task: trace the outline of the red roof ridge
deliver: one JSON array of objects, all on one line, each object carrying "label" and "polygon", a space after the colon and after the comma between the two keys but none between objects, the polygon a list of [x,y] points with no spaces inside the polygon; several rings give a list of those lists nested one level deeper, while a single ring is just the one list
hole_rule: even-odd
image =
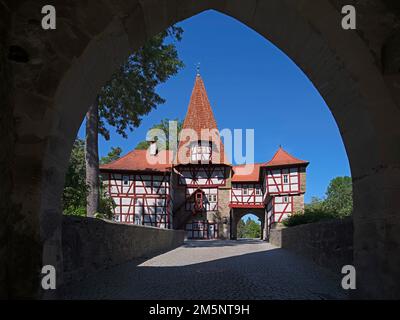
[{"label": "red roof ridge", "polygon": [[243,164],[233,165],[232,168],[241,167],[247,166],[249,165],[260,166],[264,164],[265,163],[247,163]]},{"label": "red roof ridge", "polygon": [[99,166],[100,169],[107,168],[107,167],[112,165],[117,162],[123,158],[124,158],[135,152],[141,151],[145,151],[147,150],[139,149],[134,149],[130,151],[124,155],[106,164],[103,164]]},{"label": "red roof ridge", "polygon": [[109,163],[100,166],[100,170],[112,170],[119,171],[117,170],[128,171],[154,171],[165,172],[171,170],[172,166],[172,151],[168,150],[162,150],[157,153],[158,154],[152,157],[161,159],[162,156],[166,156],[165,163],[160,162],[153,163],[149,163],[147,158],[147,154],[148,150],[144,149],[134,149],[129,152],[125,155]]},{"label": "red roof ridge", "polygon": [[298,164],[307,165],[309,164],[309,162],[297,158],[293,156],[286,151],[280,146],[279,148],[270,161],[266,162],[263,166],[271,167],[275,166],[292,165]]},{"label": "red roof ridge", "polygon": [[[260,173],[260,169],[262,165],[262,163],[246,163],[248,164],[236,165],[231,168],[233,169],[232,182],[257,182],[259,181]],[[253,171],[239,174],[235,172],[235,169],[241,168],[245,168],[247,166],[253,166],[252,170]]]}]

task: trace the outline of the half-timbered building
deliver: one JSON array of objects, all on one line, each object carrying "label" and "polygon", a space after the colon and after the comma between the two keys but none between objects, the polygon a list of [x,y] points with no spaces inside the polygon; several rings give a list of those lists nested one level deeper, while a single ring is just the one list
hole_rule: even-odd
[{"label": "half-timbered building", "polygon": [[158,151],[154,141],[148,150],[134,150],[114,162],[100,167],[103,183],[108,194],[114,201],[114,220],[123,223],[137,224],[163,228],[185,229],[189,239],[235,239],[237,223],[246,214],[251,213],[259,217],[262,225],[264,239],[268,238],[269,229],[274,225],[281,222],[290,215],[304,210],[304,196],[306,185],[306,169],[308,162],[295,158],[280,147],[271,160],[263,163],[240,165],[235,166],[228,162],[202,78],[197,75],[184,122],[177,151],[174,155],[171,151]]}]

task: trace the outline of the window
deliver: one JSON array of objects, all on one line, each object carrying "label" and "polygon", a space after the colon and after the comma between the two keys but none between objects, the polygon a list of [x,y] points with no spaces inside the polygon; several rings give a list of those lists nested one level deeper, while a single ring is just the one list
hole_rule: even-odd
[{"label": "window", "polygon": [[208,194],[207,197],[208,201],[211,202],[216,202],[217,200],[217,195],[215,194]]},{"label": "window", "polygon": [[123,176],[123,183],[124,185],[128,185],[129,180],[129,176]]},{"label": "window", "polygon": [[162,187],[159,188],[157,193],[160,194],[165,194],[166,192],[166,188]]},{"label": "window", "polygon": [[285,174],[283,176],[283,182],[284,184],[288,184],[289,182],[289,175]]},{"label": "window", "polygon": [[212,147],[211,142],[199,141],[198,143],[191,146],[191,160],[194,161],[208,161],[211,159],[211,155]]},{"label": "window", "polygon": [[255,194],[257,195],[261,195],[261,190],[258,188],[255,189]]},{"label": "window", "polygon": [[139,215],[135,215],[135,224],[140,225],[141,223],[141,217]]},{"label": "window", "polygon": [[243,195],[248,195],[248,190],[247,186],[244,186],[243,189]]},{"label": "window", "polygon": [[289,203],[289,197],[287,196],[285,196],[283,200],[285,204],[286,203]]}]

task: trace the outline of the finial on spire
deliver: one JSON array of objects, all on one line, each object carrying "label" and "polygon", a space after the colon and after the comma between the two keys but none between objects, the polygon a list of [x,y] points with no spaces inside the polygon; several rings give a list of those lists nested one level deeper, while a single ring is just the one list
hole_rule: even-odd
[{"label": "finial on spire", "polygon": [[200,63],[199,61],[196,65],[196,75],[199,76],[200,76]]}]

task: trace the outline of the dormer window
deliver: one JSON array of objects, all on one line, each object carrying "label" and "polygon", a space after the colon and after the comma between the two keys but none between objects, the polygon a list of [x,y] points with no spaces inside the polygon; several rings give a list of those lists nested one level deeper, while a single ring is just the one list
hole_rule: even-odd
[{"label": "dormer window", "polygon": [[211,142],[204,142],[199,141],[198,143],[192,145],[191,148],[191,162],[210,161],[211,159],[211,155],[212,149]]}]

